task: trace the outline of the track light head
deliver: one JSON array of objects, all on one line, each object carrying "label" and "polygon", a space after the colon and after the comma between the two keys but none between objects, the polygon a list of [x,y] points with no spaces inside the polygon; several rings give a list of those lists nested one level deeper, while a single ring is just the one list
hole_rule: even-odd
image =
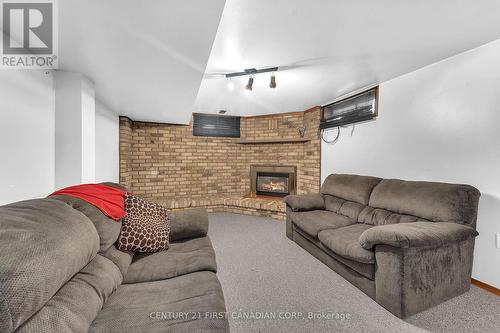
[{"label": "track light head", "polygon": [[245,87],[246,90],[251,91],[252,91],[253,87],[253,83],[254,81],[253,76],[250,76],[247,84]]},{"label": "track light head", "polygon": [[274,89],[274,87],[275,89],[277,85],[276,82],[276,78],[274,73],[272,73],[271,76],[270,83],[269,87]]}]

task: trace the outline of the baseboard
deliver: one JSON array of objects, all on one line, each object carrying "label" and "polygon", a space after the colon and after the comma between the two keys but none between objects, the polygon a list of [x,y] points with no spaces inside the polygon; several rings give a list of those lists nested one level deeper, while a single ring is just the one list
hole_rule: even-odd
[{"label": "baseboard", "polygon": [[497,288],[482,282],[472,278],[470,283],[480,288],[490,292],[497,295],[498,296],[500,296],[500,289]]}]

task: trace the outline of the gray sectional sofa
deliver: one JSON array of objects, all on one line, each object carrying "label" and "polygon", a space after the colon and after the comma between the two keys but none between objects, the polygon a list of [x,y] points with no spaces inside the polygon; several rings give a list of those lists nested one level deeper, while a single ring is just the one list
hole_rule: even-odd
[{"label": "gray sectional sofa", "polygon": [[473,258],[474,240],[478,234],[475,229],[480,192],[472,186],[440,183],[396,180],[354,175],[332,174],[326,178],[321,188],[321,193],[289,196],[285,198],[287,213],[286,235],[395,315],[403,318],[414,314],[469,290]]},{"label": "gray sectional sofa", "polygon": [[150,254],[135,254],[119,251],[114,245],[120,231],[121,223],[109,219],[93,206],[79,199],[66,196],[54,196],[47,198],[20,202],[0,207],[0,332],[107,332],[228,332],[228,321],[212,314],[225,312],[225,305],[221,286],[217,278],[215,255],[207,234],[208,218],[206,211],[197,209],[174,212],[171,217],[171,246],[167,251]]}]

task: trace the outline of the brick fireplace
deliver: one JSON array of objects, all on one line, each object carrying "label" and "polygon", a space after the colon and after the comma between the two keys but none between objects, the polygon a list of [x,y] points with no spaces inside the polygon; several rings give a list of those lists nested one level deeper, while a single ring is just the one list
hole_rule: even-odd
[{"label": "brick fireplace", "polygon": [[[280,218],[284,218],[284,205],[280,196],[257,196],[257,180],[252,178],[253,167],[275,168],[273,172],[266,169],[259,171],[263,173],[289,174],[293,168],[293,176],[289,177],[287,184],[289,193],[305,193],[318,192],[320,185],[320,148],[319,129],[320,109],[316,107],[307,111],[241,118],[241,138],[202,137],[192,136],[192,125],[179,125],[137,122],[125,117],[120,117],[120,182],[136,194],[171,208],[204,207],[212,211],[227,211]],[[268,189],[277,186],[273,183],[266,185]],[[304,128],[306,132],[302,136],[299,130]],[[269,182],[270,178],[262,178]]]}]

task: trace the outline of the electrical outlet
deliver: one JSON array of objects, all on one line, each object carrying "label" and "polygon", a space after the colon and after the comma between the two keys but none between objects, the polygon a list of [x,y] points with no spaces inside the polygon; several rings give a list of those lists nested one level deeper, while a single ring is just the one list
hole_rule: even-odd
[{"label": "electrical outlet", "polygon": [[500,248],[500,233],[496,233],[496,248]]}]

